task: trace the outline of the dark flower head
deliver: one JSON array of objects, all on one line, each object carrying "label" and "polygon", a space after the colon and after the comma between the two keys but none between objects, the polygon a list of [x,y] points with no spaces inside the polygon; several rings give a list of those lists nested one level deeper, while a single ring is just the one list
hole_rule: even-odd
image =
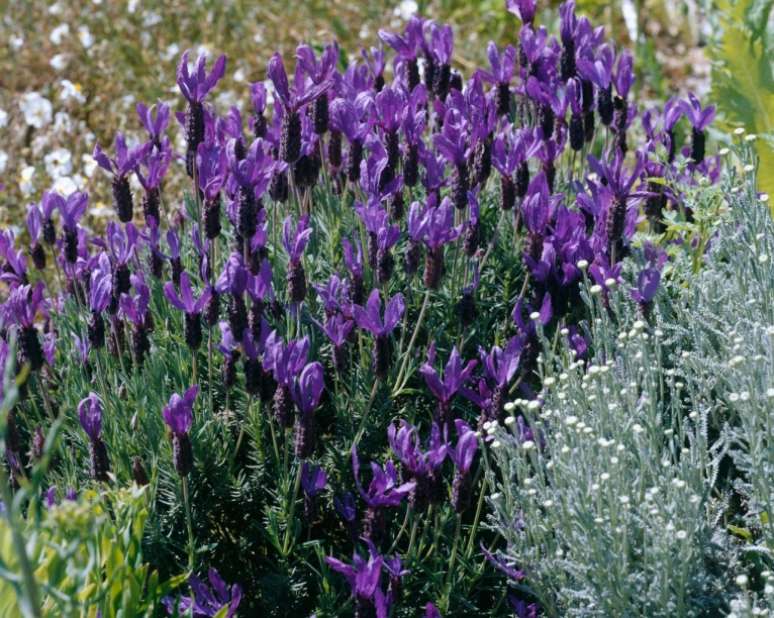
[{"label": "dark flower head", "polygon": [[164,407],[162,414],[165,422],[174,435],[180,436],[187,435],[191,428],[193,421],[193,408],[199,389],[198,385],[194,385],[187,390],[182,397],[175,392],[170,399],[168,405]]},{"label": "dark flower head", "polygon": [[633,56],[627,51],[623,51],[619,58],[613,78],[613,82],[617,93],[622,99],[626,99],[633,84],[635,79],[633,69]]},{"label": "dark flower head", "polygon": [[103,412],[101,402],[97,394],[91,392],[89,396],[81,401],[78,406],[79,421],[82,427],[92,442],[96,442],[100,439],[102,416]]},{"label": "dark flower head", "polygon": [[226,64],[226,56],[222,55],[216,60],[209,74],[205,71],[207,58],[205,54],[201,54],[197,60],[194,73],[190,73],[188,61],[190,50],[186,50],[182,56],[177,68],[177,83],[183,95],[189,103],[201,103],[207,95],[224,75]]}]

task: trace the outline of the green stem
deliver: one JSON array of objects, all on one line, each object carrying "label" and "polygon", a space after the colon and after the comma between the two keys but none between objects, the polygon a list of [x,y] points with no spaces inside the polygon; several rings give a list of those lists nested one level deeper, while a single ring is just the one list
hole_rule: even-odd
[{"label": "green stem", "polygon": [[423,303],[411,338],[409,342],[408,347],[404,353],[403,360],[393,390],[393,394],[403,388],[402,382],[409,358],[425,316],[429,304],[430,294],[430,288],[425,293]]},{"label": "green stem", "polygon": [[367,404],[366,408],[363,413],[359,427],[354,439],[354,443],[358,443],[363,434],[365,430],[366,424],[376,393],[379,384],[379,380],[375,380],[370,393],[369,400]]},{"label": "green stem", "polygon": [[482,478],[481,489],[477,506],[466,549],[466,559],[469,559],[473,550],[473,545],[482,512],[485,495],[486,484],[485,479]]},{"label": "green stem", "polygon": [[188,536],[188,569],[193,572],[195,560],[195,543],[192,524],[192,518],[189,495],[187,476],[181,476],[183,500],[185,511]]},{"label": "green stem", "polygon": [[303,464],[299,461],[298,467],[295,479],[287,523],[283,545],[283,557],[287,558],[290,548],[290,541],[294,520],[295,511],[298,493],[300,489]]},{"label": "green stem", "polygon": [[0,468],[0,486],[2,490],[2,498],[7,510],[5,514],[12,536],[12,540],[16,555],[19,560],[24,590],[24,605],[28,606],[29,615],[38,618],[42,616],[40,604],[40,597],[32,566],[26,551],[26,545],[16,519],[16,508],[14,504],[5,466],[3,464]]}]

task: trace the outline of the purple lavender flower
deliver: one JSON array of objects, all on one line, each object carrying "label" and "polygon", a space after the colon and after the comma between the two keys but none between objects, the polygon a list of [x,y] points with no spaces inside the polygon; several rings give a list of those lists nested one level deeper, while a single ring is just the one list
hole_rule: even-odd
[{"label": "purple lavender flower", "polygon": [[612,81],[615,56],[613,49],[607,45],[602,45],[598,50],[596,58],[579,57],[576,62],[578,72],[583,79],[589,81],[598,88],[597,101],[597,107],[603,126],[609,126],[613,120],[614,110],[612,95]]},{"label": "purple lavender flower", "polygon": [[292,303],[301,303],[306,296],[307,287],[305,274],[302,261],[304,251],[312,234],[312,230],[309,226],[309,216],[305,215],[300,218],[294,229],[292,223],[292,216],[288,216],[283,223],[283,235],[282,239],[283,245],[289,256],[288,273],[287,271],[288,294]]},{"label": "purple lavender flower", "polygon": [[331,568],[345,577],[351,589],[351,593],[356,602],[355,616],[363,617],[374,608],[376,594],[379,589],[379,585],[384,559],[369,546],[369,556],[367,560],[355,552],[353,556],[353,564],[351,565],[331,556],[326,556],[325,561]]},{"label": "purple lavender flower", "polygon": [[352,294],[351,299],[352,303],[360,305],[365,299],[365,291],[363,283],[364,266],[363,253],[363,249],[359,239],[355,238],[353,244],[346,238],[342,238],[342,248],[344,264],[351,275],[351,290]]},{"label": "purple lavender flower", "polygon": [[436,606],[429,601],[425,607],[425,618],[444,618],[440,612]]},{"label": "purple lavender flower", "polygon": [[170,108],[167,104],[160,102],[150,107],[141,102],[136,105],[136,111],[143,126],[146,130],[150,140],[156,149],[160,150],[162,146],[162,141],[168,125],[170,116]]},{"label": "purple lavender flower", "polygon": [[191,350],[196,350],[201,344],[202,339],[201,322],[201,314],[212,293],[212,289],[208,285],[197,299],[195,298],[188,273],[182,272],[180,280],[180,293],[179,295],[172,282],[167,282],[164,286],[164,293],[168,301],[176,308],[185,313],[185,332],[186,342]]},{"label": "purple lavender flower", "polygon": [[279,53],[275,53],[269,61],[267,73],[274,85],[278,102],[282,110],[282,124],[279,153],[282,160],[288,163],[293,163],[297,161],[301,153],[301,119],[298,111],[307,104],[315,99],[330,88],[332,82],[328,79],[307,89],[303,72],[296,71],[293,88],[290,86],[282,58]]},{"label": "purple lavender flower", "polygon": [[692,136],[691,157],[696,164],[700,163],[704,160],[705,150],[705,130],[711,123],[714,119],[716,112],[715,106],[711,105],[702,109],[701,105],[697,97],[693,93],[689,93],[687,101],[681,101],[680,106],[683,113],[688,119],[692,126]]},{"label": "purple lavender flower", "polygon": [[303,491],[304,499],[304,514],[307,521],[313,520],[316,515],[316,502],[317,496],[327,487],[327,475],[323,467],[306,462],[302,462],[301,487]]},{"label": "purple lavender flower", "polygon": [[131,190],[129,185],[128,176],[130,172],[136,171],[140,161],[145,159],[152,146],[151,142],[138,145],[132,148],[128,148],[123,134],[119,132],[115,138],[115,159],[109,158],[97,143],[92,154],[100,167],[112,175],[112,187],[114,204],[119,220],[125,224],[133,219],[133,204]]},{"label": "purple lavender flower", "polygon": [[481,422],[495,420],[501,416],[507,393],[507,388],[518,370],[522,351],[524,347],[524,340],[520,337],[512,337],[503,349],[496,345],[488,352],[483,348],[479,347],[479,354],[486,378],[492,383],[492,392],[489,406],[482,415]]},{"label": "purple lavender flower", "polygon": [[429,48],[434,60],[435,66],[435,79],[432,85],[434,93],[442,101],[444,101],[449,91],[451,75],[451,62],[454,45],[454,41],[453,32],[451,26],[432,23],[430,29],[431,40]]},{"label": "purple lavender flower", "polygon": [[293,395],[292,390],[295,379],[299,375],[306,365],[310,346],[310,342],[307,337],[284,344],[275,331],[267,336],[265,344],[264,361],[265,370],[271,371],[278,385],[274,394],[273,407],[274,414],[281,426],[288,427],[292,425],[293,419]]},{"label": "purple lavender flower", "polygon": [[194,385],[187,390],[182,397],[176,393],[171,396],[168,405],[164,407],[162,414],[164,421],[171,431],[173,450],[173,464],[180,476],[188,476],[193,466],[193,453],[189,435],[193,420],[193,408],[199,389],[198,385]]},{"label": "purple lavender flower", "polygon": [[196,159],[199,187],[202,191],[204,196],[204,222],[205,232],[208,239],[216,238],[220,234],[221,228],[220,217],[221,207],[220,192],[226,181],[228,166],[228,159],[226,150],[216,143],[204,141],[198,146]]},{"label": "purple lavender flower", "polygon": [[78,223],[83,216],[88,205],[88,194],[81,192],[75,192],[66,198],[54,192],[46,192],[43,197],[43,211],[51,211],[55,208],[59,211],[64,233],[64,256],[66,261],[72,264],[76,262],[78,255]]},{"label": "purple lavender flower", "polygon": [[438,419],[445,426],[451,425],[451,403],[454,397],[465,385],[470,378],[477,363],[475,359],[464,364],[456,346],[453,348],[441,377],[434,367],[436,356],[435,342],[427,350],[427,361],[421,366],[419,370],[425,380],[427,386],[438,401]]},{"label": "purple lavender flower", "polygon": [[470,504],[471,484],[470,471],[478,446],[478,438],[473,430],[461,419],[455,419],[455,427],[458,439],[457,443],[454,448],[450,450],[449,455],[455,466],[455,474],[452,486],[452,506],[458,514],[464,512]]},{"label": "purple lavender flower", "polygon": [[[171,162],[173,153],[167,142],[161,149],[148,153],[135,170],[138,178],[145,191],[143,198],[143,214],[146,222],[151,220],[160,221],[160,186]],[[143,167],[147,168],[147,172],[143,173]]]},{"label": "purple lavender flower", "polygon": [[495,43],[490,41],[487,48],[487,54],[492,71],[479,70],[479,75],[485,80],[496,86],[495,103],[496,112],[498,116],[504,116],[509,113],[511,100],[510,82],[515,72],[516,62],[516,49],[509,45],[500,53]]},{"label": "purple lavender flower", "polygon": [[35,266],[39,270],[44,270],[46,263],[46,254],[41,242],[42,223],[42,213],[40,208],[35,204],[30,204],[27,211],[26,224],[30,240],[30,244],[29,253]]},{"label": "purple lavender flower", "polygon": [[186,169],[190,177],[194,177],[195,158],[199,144],[204,141],[205,133],[205,114],[203,103],[206,96],[215,86],[225,73],[226,58],[223,54],[216,60],[210,73],[206,73],[206,55],[202,54],[198,57],[194,73],[190,73],[188,61],[190,50],[186,50],[182,56],[177,68],[177,83],[188,105],[184,118],[187,148],[186,153]]},{"label": "purple lavender flower", "polygon": [[424,282],[429,289],[438,289],[444,271],[443,246],[456,239],[462,231],[462,226],[454,226],[454,211],[450,199],[445,198],[437,208],[428,209],[424,218],[424,242],[427,247],[427,251],[425,263]]},{"label": "purple lavender flower", "polygon": [[333,364],[337,372],[343,374],[347,369],[347,353],[346,344],[354,326],[354,322],[339,312],[330,316],[322,327],[323,331],[330,340],[332,344],[332,350]]},{"label": "purple lavender flower", "polygon": [[[308,76],[315,85],[327,84],[332,79],[339,56],[339,49],[335,42],[325,46],[318,62],[314,52],[309,45],[301,45],[296,48],[296,55],[298,65]],[[327,132],[329,125],[329,104],[327,92],[323,91],[315,99],[312,111],[312,122],[315,134],[322,135]]]},{"label": "purple lavender flower", "polygon": [[536,11],[536,0],[506,0],[506,9],[511,13],[515,15],[526,25],[532,24]]},{"label": "purple lavender flower", "polygon": [[38,331],[35,325],[35,319],[39,312],[45,313],[47,309],[47,303],[44,295],[45,287],[41,281],[34,285],[21,285],[12,290],[4,307],[5,319],[19,328],[19,344],[23,361],[29,363],[31,371],[39,371],[45,362],[45,358]]},{"label": "purple lavender flower", "polygon": [[305,366],[291,386],[291,395],[299,413],[297,417],[295,429],[295,451],[297,457],[305,459],[313,454],[316,444],[315,411],[319,404],[324,389],[323,368],[319,362],[314,362]]},{"label": "purple lavender flower", "polygon": [[468,143],[469,129],[463,121],[461,113],[455,109],[449,109],[444,118],[443,127],[441,132],[433,135],[433,142],[437,151],[454,167],[455,172],[452,182],[452,191],[454,207],[462,211],[467,205],[467,194],[469,186],[468,155]]},{"label": "purple lavender flower", "polygon": [[109,463],[106,446],[101,438],[102,418],[103,411],[99,396],[92,392],[89,396],[81,401],[78,406],[79,421],[90,441],[90,475],[93,480],[108,482]]},{"label": "purple lavender flower", "polygon": [[131,276],[131,282],[137,294],[133,295],[125,293],[121,295],[119,303],[119,316],[127,319],[133,325],[132,340],[132,353],[135,364],[140,367],[150,349],[150,343],[148,337],[149,315],[148,310],[150,299],[150,291],[141,272]]},{"label": "purple lavender flower", "polygon": [[367,508],[363,523],[363,535],[373,541],[377,541],[383,533],[385,528],[384,509],[398,506],[414,489],[417,484],[413,481],[400,484],[397,471],[393,462],[389,460],[382,469],[376,462],[371,462],[372,478],[367,490],[362,485],[360,479],[360,463],[355,444],[353,444],[351,455],[354,479],[357,489]]},{"label": "purple lavender flower", "polygon": [[374,289],[369,296],[366,306],[352,305],[353,317],[359,328],[369,331],[375,338],[375,346],[373,352],[373,370],[378,379],[385,379],[391,364],[392,350],[389,338],[389,334],[396,328],[405,311],[405,304],[403,295],[399,293],[392,297],[386,304],[384,316],[382,320],[382,303],[379,289]]},{"label": "purple lavender flower", "polygon": [[210,568],[207,573],[210,586],[192,574],[187,581],[193,594],[189,597],[181,597],[177,605],[171,597],[164,598],[163,602],[169,615],[186,615],[190,613],[194,618],[212,618],[216,616],[224,618],[231,618],[235,616],[242,597],[242,590],[238,584],[234,584],[229,588],[225,582],[214,568]]},{"label": "purple lavender flower", "polygon": [[391,449],[402,465],[405,478],[415,482],[415,486],[410,495],[410,504],[416,509],[422,511],[431,503],[440,501],[443,490],[441,482],[441,468],[445,460],[449,447],[442,441],[440,427],[433,422],[427,451],[422,451],[418,435],[417,428],[402,420],[397,429],[391,423],[388,428],[388,440]]}]

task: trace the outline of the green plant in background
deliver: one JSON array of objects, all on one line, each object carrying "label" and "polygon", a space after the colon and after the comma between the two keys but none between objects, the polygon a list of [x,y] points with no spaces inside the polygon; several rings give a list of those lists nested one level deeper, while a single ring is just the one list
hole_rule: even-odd
[{"label": "green plant in background", "polygon": [[712,96],[722,114],[726,129],[742,126],[745,130],[757,135],[756,150],[760,163],[758,175],[759,190],[774,194],[774,16],[772,0],[717,0],[722,31],[718,44],[711,47],[711,54],[715,64],[712,74]]}]

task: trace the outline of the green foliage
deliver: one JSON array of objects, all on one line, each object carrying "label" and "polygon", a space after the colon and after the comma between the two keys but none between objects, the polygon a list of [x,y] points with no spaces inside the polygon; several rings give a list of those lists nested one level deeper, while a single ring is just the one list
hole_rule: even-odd
[{"label": "green foliage", "polygon": [[[60,504],[44,509],[38,504],[32,505],[20,531],[27,539],[26,548],[34,568],[34,576],[42,595],[41,615],[46,617],[67,616],[94,617],[100,610],[102,617],[135,616],[150,616],[159,610],[162,597],[168,595],[185,580],[186,574],[163,581],[143,558],[142,545],[149,504],[148,488],[134,487],[97,492],[89,489],[77,501],[63,500]],[[5,518],[0,523],[0,563],[3,579],[0,583],[0,615],[10,618],[26,615],[22,612],[19,558],[12,545],[12,532]]]}]

